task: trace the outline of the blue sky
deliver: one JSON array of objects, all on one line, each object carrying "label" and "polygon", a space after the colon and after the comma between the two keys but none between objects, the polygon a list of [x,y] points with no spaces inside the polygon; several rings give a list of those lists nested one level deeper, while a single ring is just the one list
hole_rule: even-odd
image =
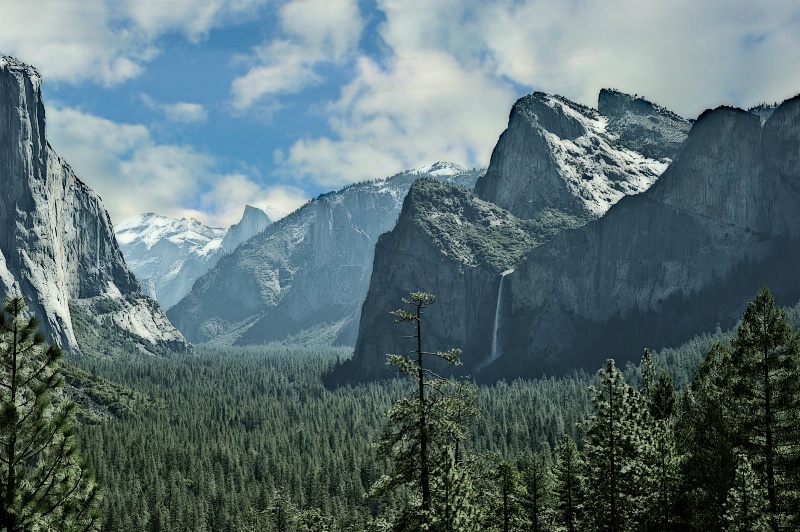
[{"label": "blue sky", "polygon": [[0,51],[35,66],[43,76],[49,141],[82,179],[101,195],[115,223],[147,211],[175,217],[191,216],[211,225],[226,226],[239,220],[245,204],[292,210],[312,197],[355,181],[385,176],[445,159],[467,167],[485,167],[515,99],[535,90],[557,93],[595,108],[598,91],[605,86],[644,96],[690,119],[721,104],[744,107],[780,101],[800,93],[800,4],[795,0],[668,0],[660,2],[624,0],[373,0],[0,0]]}]

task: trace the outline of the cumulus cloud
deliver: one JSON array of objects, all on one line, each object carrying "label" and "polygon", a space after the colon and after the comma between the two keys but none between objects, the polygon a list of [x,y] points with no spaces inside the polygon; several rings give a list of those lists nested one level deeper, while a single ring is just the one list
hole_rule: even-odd
[{"label": "cumulus cloud", "polygon": [[467,166],[485,166],[515,97],[534,90],[557,93],[587,105],[595,106],[600,88],[611,87],[638,94],[692,119],[705,109],[723,104],[743,106],[783,100],[800,89],[800,9],[795,2],[755,2],[739,0],[711,2],[684,0],[658,3],[627,0],[552,2],[548,0],[445,0],[408,3],[404,0],[378,0],[377,5],[385,18],[378,28],[382,52],[379,57],[364,55],[357,61],[353,78],[326,110],[332,135],[297,140],[290,148],[276,152],[275,159],[284,175],[331,185],[390,173],[443,158]]},{"label": "cumulus cloud", "polygon": [[207,120],[208,114],[205,108],[201,104],[187,102],[165,103],[158,102],[147,95],[143,94],[139,97],[149,108],[161,112],[169,121],[188,124],[189,123],[201,123]]},{"label": "cumulus cloud", "polygon": [[506,83],[491,81],[482,70],[467,70],[451,56],[441,52],[427,52],[424,57],[406,55],[390,62],[385,68],[368,58],[362,58],[358,63],[356,79],[342,90],[342,97],[329,107],[330,124],[338,138],[302,139],[284,152],[276,153],[276,160],[286,174],[302,179],[307,178],[317,183],[333,186],[364,179],[386,176],[401,170],[445,159],[466,166],[481,166],[487,163],[494,145],[504,126],[509,107],[514,101],[513,92]]},{"label": "cumulus cloud", "polygon": [[107,85],[115,85],[140,75],[148,62],[159,54],[158,39],[168,32],[181,33],[193,41],[201,40],[213,28],[251,12],[268,0],[182,0],[178,2],[166,2],[158,0],[0,0],[0,50],[38,67],[48,80],[78,83],[89,80]]},{"label": "cumulus cloud", "polygon": [[249,65],[248,72],[233,81],[231,87],[232,105],[235,110],[244,111],[258,105],[275,106],[274,98],[280,95],[297,93],[320,82],[322,78],[316,69],[323,64],[340,64],[355,50],[360,37],[363,24],[357,0],[291,0],[282,6],[279,13],[279,25],[283,37],[273,39],[254,49],[252,54],[244,59]]},{"label": "cumulus cloud", "polygon": [[53,106],[48,114],[48,137],[56,150],[69,155],[68,162],[79,177],[100,195],[113,221],[117,223],[145,212],[152,212],[176,218],[193,217],[208,225],[226,227],[238,221],[245,203],[270,203],[288,212],[303,202],[302,191],[289,187],[262,186],[244,176],[219,174],[214,159],[187,146],[158,144],[147,128],[137,124],[119,124],[78,110]]}]

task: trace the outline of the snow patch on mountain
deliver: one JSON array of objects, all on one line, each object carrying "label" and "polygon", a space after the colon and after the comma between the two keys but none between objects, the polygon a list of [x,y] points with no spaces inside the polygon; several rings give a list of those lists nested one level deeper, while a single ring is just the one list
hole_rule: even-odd
[{"label": "snow patch on mountain", "polygon": [[609,119],[590,108],[577,109],[573,103],[556,96],[546,96],[545,103],[550,107],[559,111],[580,125],[584,133],[574,139],[564,138],[550,131],[542,131],[557,165],[558,172],[572,194],[581,200],[586,210],[595,217],[599,217],[624,196],[640,193],[648,189],[669,166],[669,159],[657,160],[649,158],[618,143],[619,135],[608,131]]}]

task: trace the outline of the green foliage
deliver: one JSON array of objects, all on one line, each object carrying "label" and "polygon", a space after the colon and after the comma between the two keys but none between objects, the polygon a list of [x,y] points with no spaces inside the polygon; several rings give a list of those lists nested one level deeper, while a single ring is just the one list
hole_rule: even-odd
[{"label": "green foliage", "polygon": [[477,266],[487,266],[499,273],[516,265],[534,248],[564,229],[582,225],[581,220],[553,209],[546,210],[533,220],[521,220],[493,204],[480,200],[471,193],[431,179],[424,178],[418,180],[411,189],[414,199],[414,221],[424,230],[443,253],[465,263]]},{"label": "green foliage", "polygon": [[647,521],[648,498],[655,490],[652,467],[655,460],[649,441],[649,414],[644,400],[637,390],[625,383],[622,373],[615,367],[613,360],[608,360],[606,367],[597,373],[601,383],[594,391],[593,403],[595,412],[588,422],[585,455],[587,477],[586,516],[592,529],[617,531],[632,530]]},{"label": "green foliage", "polygon": [[96,507],[100,493],[89,469],[79,456],[75,438],[74,414],[76,406],[62,395],[63,381],[58,367],[62,352],[57,346],[45,345],[45,335],[38,330],[38,322],[34,317],[24,318],[26,304],[21,296],[8,296],[0,317],[0,529],[10,532],[37,530],[94,530],[99,527],[100,517]]},{"label": "green foliage", "polygon": [[[763,453],[765,438],[747,429],[749,410],[755,410],[762,385],[742,386],[747,374],[736,362],[735,350],[746,344],[737,339],[732,349],[725,344],[735,335],[720,331],[699,337],[683,346],[650,354],[639,366],[629,365],[623,377],[612,363],[593,378],[586,375],[498,383],[481,387],[439,379],[423,366],[424,403],[419,403],[417,349],[390,358],[401,373],[415,379],[397,379],[328,391],[321,384],[320,375],[352,354],[346,349],[277,345],[242,348],[201,346],[195,355],[163,358],[144,355],[134,343],[120,357],[74,356],[76,387],[97,386],[98,405],[119,403],[118,416],[105,416],[106,422],[80,426],[82,446],[106,488],[103,530],[273,530],[277,508],[284,508],[286,530],[374,531],[403,530],[502,530],[509,515],[508,528],[524,530],[721,530],[743,519],[741,509],[769,508]],[[412,465],[403,473],[412,483],[391,483],[403,469],[377,459],[372,445],[386,424],[385,412],[399,407],[388,426],[411,435],[419,429],[418,414],[424,411],[429,434],[430,511],[421,513],[422,495],[414,484],[419,446],[398,437],[392,453]],[[779,360],[772,390],[790,390],[797,367],[793,332],[775,353]],[[776,492],[797,493],[800,479],[788,452],[775,452]],[[797,411],[790,408],[776,416],[775,440],[792,445]],[[787,529],[792,529],[793,496],[778,504]],[[420,315],[406,308],[394,317],[416,326]],[[386,483],[381,497],[368,497],[367,491],[382,477]],[[456,360],[457,352],[434,353],[420,350],[424,356]],[[617,521],[610,519],[610,493],[616,493]],[[430,304],[434,299],[413,293],[408,302]],[[793,396],[784,391],[774,394],[776,406]],[[515,503],[502,506],[504,492]]]},{"label": "green foliage", "polygon": [[523,461],[522,472],[522,481],[524,492],[521,503],[525,516],[527,529],[533,532],[540,532],[552,528],[553,522],[553,475],[543,453],[533,452]]},{"label": "green foliage", "polygon": [[585,471],[583,460],[574,441],[570,436],[565,434],[561,439],[555,449],[555,461],[553,467],[553,487],[555,522],[560,528],[569,532],[574,532],[578,530],[583,520],[583,504],[585,497],[584,485]]},{"label": "green foliage", "polygon": [[746,455],[739,455],[733,485],[729,491],[725,507],[725,517],[726,532],[765,532],[771,530],[768,517],[769,513],[768,502],[768,497],[761,481],[755,473],[749,460]]},{"label": "green foliage", "polygon": [[[394,528],[400,530],[448,530],[454,521],[460,519],[459,513],[463,506],[464,482],[454,469],[459,461],[459,444],[464,437],[467,425],[474,416],[474,392],[469,384],[455,382],[442,378],[426,367],[425,360],[429,357],[436,357],[454,365],[459,365],[459,348],[443,352],[423,351],[422,316],[426,308],[435,302],[435,296],[422,292],[414,292],[401,300],[413,310],[398,309],[392,312],[397,323],[410,322],[414,327],[415,348],[404,355],[387,354],[387,362],[416,383],[411,395],[399,399],[388,414],[388,426],[375,445],[378,457],[390,460],[390,471],[375,484],[373,494],[383,495],[399,489],[411,490],[415,501],[404,508]],[[436,506],[436,500],[444,515],[443,523]]]}]

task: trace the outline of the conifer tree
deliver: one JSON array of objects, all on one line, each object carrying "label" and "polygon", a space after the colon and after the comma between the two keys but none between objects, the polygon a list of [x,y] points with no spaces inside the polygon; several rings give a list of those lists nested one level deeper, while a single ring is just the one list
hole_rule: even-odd
[{"label": "conifer tree", "polygon": [[553,488],[555,519],[560,528],[570,532],[577,532],[582,516],[583,484],[584,468],[581,456],[573,439],[565,433],[556,446],[553,475],[554,479]]},{"label": "conifer tree", "polygon": [[501,460],[496,466],[493,474],[495,482],[494,504],[490,506],[487,522],[489,530],[496,530],[507,532],[520,529],[523,519],[523,508],[522,504],[523,492],[523,486],[521,476],[514,464],[507,460]]},{"label": "conifer tree", "polygon": [[552,497],[553,481],[547,465],[541,453],[535,452],[528,456],[523,465],[522,472],[522,481],[524,489],[524,494],[522,500],[522,506],[528,522],[528,529],[532,532],[542,532],[550,529],[552,522]]},{"label": "conifer tree", "polygon": [[5,301],[3,312],[0,316],[0,530],[15,532],[44,529],[51,530],[96,530],[100,525],[97,507],[99,492],[89,469],[79,456],[75,436],[75,405],[63,396],[63,381],[58,367],[62,352],[57,346],[46,345],[44,334],[38,331],[39,324],[35,317],[24,318],[25,302],[21,296],[8,296]]},{"label": "conifer tree", "polygon": [[639,392],[627,384],[611,358],[605,368],[599,371],[600,387],[594,390],[593,404],[595,412],[588,425],[585,453],[587,480],[586,515],[591,520],[590,527],[597,530],[619,532],[643,526],[648,519],[647,498],[654,492],[652,468],[654,459],[646,428],[649,422],[647,409]]},{"label": "conifer tree", "polygon": [[736,404],[741,437],[740,444],[748,455],[754,470],[761,473],[767,497],[770,528],[777,531],[786,527],[796,519],[792,512],[800,487],[792,483],[800,442],[800,375],[798,369],[800,354],[800,344],[788,321],[785,311],[776,306],[772,294],[765,286],[749,304],[732,343],[732,360],[734,371],[732,394]]},{"label": "conifer tree", "polygon": [[642,363],[644,374],[642,393],[648,408],[650,424],[648,429],[651,446],[655,459],[652,470],[654,476],[653,480],[657,491],[650,495],[650,506],[654,511],[650,513],[650,524],[658,530],[670,530],[673,522],[673,510],[677,493],[680,461],[675,443],[674,424],[674,417],[676,410],[676,398],[673,379],[665,370],[661,370],[656,380],[652,355],[646,349]]},{"label": "conifer tree", "polygon": [[[413,310],[398,309],[392,312],[396,323],[411,323],[414,327],[415,347],[403,355],[388,354],[386,362],[415,381],[414,395],[399,399],[389,413],[389,428],[383,432],[376,445],[378,457],[391,459],[390,473],[381,478],[372,489],[373,493],[380,494],[405,486],[415,491],[419,501],[406,508],[396,523],[396,530],[434,530],[433,505],[434,471],[447,472],[447,464],[456,464],[456,443],[462,439],[469,416],[464,405],[465,397],[460,387],[436,374],[424,362],[432,356],[454,365],[459,365],[460,349],[434,352],[424,350],[422,317],[426,309],[435,302],[435,295],[415,291],[402,301]],[[460,503],[451,499],[448,504],[455,513]],[[452,462],[446,458],[448,454],[443,450],[452,449]]]},{"label": "conifer tree", "polygon": [[760,478],[754,472],[748,458],[744,453],[737,456],[738,462],[736,469],[734,483],[729,491],[725,507],[725,532],[765,532],[772,529],[769,524],[768,500]]},{"label": "conifer tree", "polygon": [[715,530],[724,519],[725,504],[729,491],[733,485],[737,463],[736,436],[737,430],[733,413],[735,406],[730,396],[732,366],[730,349],[717,342],[708,352],[695,372],[693,381],[679,402],[676,435],[677,452],[683,457],[680,468],[680,485],[678,503],[683,524],[696,530]]}]

